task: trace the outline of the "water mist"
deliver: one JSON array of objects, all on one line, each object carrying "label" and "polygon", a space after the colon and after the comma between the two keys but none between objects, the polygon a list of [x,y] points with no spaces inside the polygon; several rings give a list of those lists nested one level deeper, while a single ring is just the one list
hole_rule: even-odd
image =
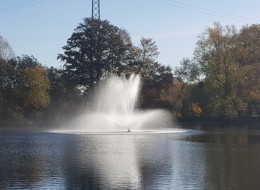
[{"label": "water mist", "polygon": [[87,132],[85,133],[92,132],[112,133],[117,132],[129,132],[152,131],[172,127],[172,119],[169,113],[165,111],[161,110],[151,110],[141,111],[136,108],[138,103],[138,99],[140,90],[140,79],[139,75],[132,74],[128,77],[124,76],[119,77],[114,75],[102,80],[96,92],[93,104],[92,109],[87,111],[81,115],[70,124],[70,130],[78,133]]}]

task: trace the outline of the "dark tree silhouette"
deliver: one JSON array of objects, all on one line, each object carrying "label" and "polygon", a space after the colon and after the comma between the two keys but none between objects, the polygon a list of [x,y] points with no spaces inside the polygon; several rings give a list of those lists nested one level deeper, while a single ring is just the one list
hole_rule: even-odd
[{"label": "dark tree silhouette", "polygon": [[93,19],[85,18],[83,23],[79,24],[72,35],[68,40],[66,45],[63,47],[64,51],[64,54],[59,54],[58,59],[65,62],[64,66],[69,78],[74,81],[76,85],[80,85],[86,87],[86,89],[93,88],[95,83],[99,81],[103,73],[110,72],[119,73],[122,66],[128,62],[130,54],[130,50],[132,46],[131,39],[129,35],[126,31],[115,26],[111,24],[107,21],[103,21],[98,19]]}]

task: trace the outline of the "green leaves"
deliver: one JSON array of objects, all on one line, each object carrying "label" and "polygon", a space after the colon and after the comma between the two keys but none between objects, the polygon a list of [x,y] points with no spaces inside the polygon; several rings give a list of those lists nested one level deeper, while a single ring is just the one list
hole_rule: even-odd
[{"label": "green leaves", "polygon": [[65,62],[64,66],[67,73],[75,81],[77,85],[81,85],[87,88],[95,86],[93,85],[98,82],[104,72],[110,72],[119,73],[122,66],[126,64],[130,58],[129,53],[132,45],[130,36],[126,31],[115,26],[111,24],[107,21],[104,21],[86,18],[83,23],[79,24],[72,35],[68,40],[66,45],[63,47],[64,51],[64,54],[59,54],[58,59]]},{"label": "green leaves", "polygon": [[215,23],[213,27],[206,29],[199,38],[194,53],[194,57],[191,59],[183,59],[181,66],[175,69],[175,75],[183,81],[196,84],[199,81],[203,81],[204,85],[200,93],[197,93],[198,98],[194,97],[196,94],[194,90],[189,92],[195,94],[188,96],[192,99],[188,100],[193,103],[195,99],[199,100],[199,94],[204,94],[204,100],[200,100],[199,104],[205,107],[201,108],[207,113],[209,117],[234,118],[245,114],[249,109],[250,104],[259,104],[260,80],[259,82],[260,44],[260,29],[259,25],[244,26],[238,33],[234,26],[222,26],[218,23]]},{"label": "green leaves", "polygon": [[180,67],[176,67],[174,73],[177,78],[181,81],[186,82],[197,82],[201,80],[203,74],[200,66],[198,62],[195,61],[197,60],[193,60],[186,58],[185,58],[181,61],[180,65],[181,65]]}]

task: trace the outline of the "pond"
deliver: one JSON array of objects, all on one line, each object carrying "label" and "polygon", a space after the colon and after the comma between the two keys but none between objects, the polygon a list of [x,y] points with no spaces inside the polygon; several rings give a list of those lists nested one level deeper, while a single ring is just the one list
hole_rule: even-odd
[{"label": "pond", "polygon": [[121,134],[62,134],[32,131],[0,129],[0,189],[150,189],[172,189],[176,190],[191,189],[197,190],[210,189],[232,189],[236,190],[253,189],[260,189],[260,130],[244,127],[221,127],[210,125],[205,126],[197,124],[186,126],[179,126],[189,130],[182,133],[168,133],[164,134],[148,133],[133,134],[129,133]]}]

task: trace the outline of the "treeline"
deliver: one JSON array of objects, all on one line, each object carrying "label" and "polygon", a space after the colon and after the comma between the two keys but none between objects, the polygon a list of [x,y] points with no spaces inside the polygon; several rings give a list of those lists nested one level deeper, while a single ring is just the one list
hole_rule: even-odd
[{"label": "treeline", "polygon": [[256,24],[242,27],[239,31],[233,26],[222,26],[216,22],[213,27],[207,28],[198,39],[193,58],[182,59],[181,66],[175,69],[175,73],[177,77],[182,82],[182,105],[179,107],[179,111],[182,115],[182,119],[187,119],[202,118],[210,120],[231,120],[245,118],[260,117],[260,25]]},{"label": "treeline", "polygon": [[141,75],[143,84],[142,88],[140,105],[139,106],[143,108],[162,107],[167,104],[160,102],[160,96],[162,91],[166,91],[172,83],[173,79],[172,71],[169,66],[165,66],[157,62],[159,51],[154,41],[150,38],[141,38],[139,46],[134,46],[127,31],[111,24],[107,21],[98,20],[86,18],[77,27],[63,48],[64,52],[56,57],[64,63],[63,68],[56,68],[44,66],[33,56],[26,55],[15,57],[10,46],[6,40],[1,37],[0,46],[0,118],[1,126],[47,126],[63,122],[71,119],[78,115],[79,112],[87,106],[91,106],[91,101],[94,95],[95,88],[104,75],[111,73],[118,75],[123,74],[137,73]]},{"label": "treeline", "polygon": [[259,64],[260,58],[260,25],[243,26],[238,32],[234,26],[222,26],[216,23],[204,31],[199,38],[192,58],[186,58],[181,61],[180,67],[176,67],[174,73],[170,67],[158,63],[157,59],[159,52],[154,40],[150,38],[142,38],[137,46],[132,43],[131,37],[127,31],[114,25],[107,21],[85,18],[74,31],[63,48],[63,52],[56,57],[64,64],[62,68],[47,67],[40,63],[35,57],[27,55],[15,56],[7,40],[0,37],[0,126],[41,126],[45,127],[66,121],[76,117],[81,110],[91,106],[91,101],[94,95],[95,88],[104,75],[112,73],[117,75],[135,73],[141,75],[142,80],[141,99],[138,106],[142,109],[151,108],[161,108],[168,109],[179,120],[225,120],[256,117],[260,115],[260,68]]}]

